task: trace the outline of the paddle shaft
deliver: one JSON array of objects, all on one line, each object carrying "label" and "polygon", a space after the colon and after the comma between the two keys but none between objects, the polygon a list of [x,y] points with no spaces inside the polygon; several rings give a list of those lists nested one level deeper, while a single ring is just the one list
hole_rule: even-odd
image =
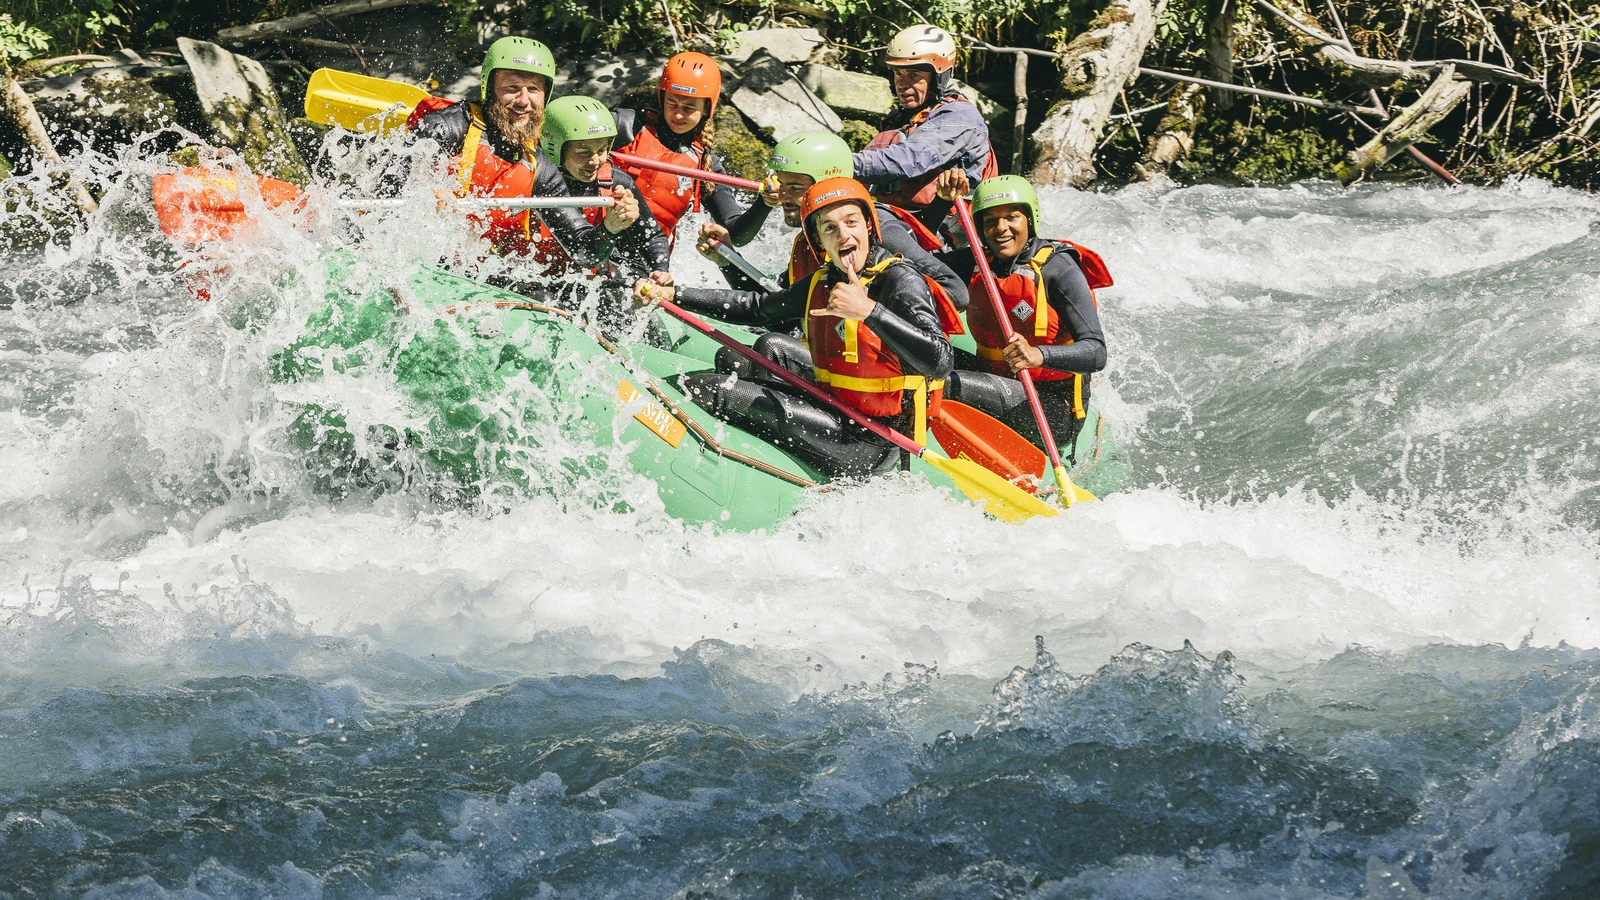
[{"label": "paddle shaft", "polygon": [[741,272],[749,277],[761,287],[770,292],[775,292],[781,288],[768,276],[742,256],[737,250],[720,241],[713,241],[712,246],[717,253]]},{"label": "paddle shaft", "polygon": [[731,175],[660,161],[647,159],[629,154],[613,151],[609,154],[611,160],[626,167],[646,168],[696,179],[730,186],[756,192],[763,190],[761,183]]},{"label": "paddle shaft", "polygon": [[[973,258],[982,276],[985,287],[1006,343],[1010,343],[1014,335],[1007,312],[1002,305],[996,281],[965,199],[957,197],[953,202],[959,220],[971,246]],[[1015,374],[1023,386],[1041,434],[1049,460],[1059,476],[1064,470],[1054,438],[1029,369],[1020,369]],[[1064,494],[1069,492],[1065,484],[1059,486]],[[1045,316],[1046,310],[1037,310],[1036,315]]]},{"label": "paddle shaft", "polygon": [[[613,206],[615,201],[611,196],[543,196],[537,197],[505,198],[467,198],[454,201],[455,206],[470,210],[523,210],[553,208],[592,208]],[[340,199],[339,205],[365,210],[400,207],[412,202],[401,198]]]},{"label": "paddle shaft", "polygon": [[841,402],[816,386],[713,327],[688,311],[665,299],[656,299],[657,303],[676,318],[720,344],[741,355],[766,371],[777,376],[818,402],[841,413],[868,430],[899,448],[920,457],[927,450],[908,437],[873,420],[857,410]]}]

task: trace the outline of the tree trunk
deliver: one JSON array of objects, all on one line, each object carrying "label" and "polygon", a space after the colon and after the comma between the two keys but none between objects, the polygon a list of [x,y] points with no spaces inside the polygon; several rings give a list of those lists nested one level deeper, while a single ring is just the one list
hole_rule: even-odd
[{"label": "tree trunk", "polygon": [[[1208,77],[1218,82],[1233,83],[1233,73],[1235,30],[1238,9],[1237,0],[1207,0],[1207,12],[1206,53]],[[1220,89],[1212,89],[1209,94],[1210,102],[1217,111],[1224,112],[1230,109],[1234,100],[1232,92]]]},{"label": "tree trunk", "polygon": [[279,19],[220,30],[216,35],[217,43],[236,44],[267,39],[296,32],[325,23],[329,20],[370,12],[405,6],[439,5],[445,0],[347,0],[319,7],[308,12]]},{"label": "tree trunk", "polygon": [[1336,174],[1346,185],[1355,182],[1408,147],[1454,109],[1469,93],[1473,83],[1455,77],[1454,67],[1447,66],[1416,102],[1400,111],[1366,144],[1351,153],[1347,162],[1336,167]]},{"label": "tree trunk", "polygon": [[1065,100],[1052,109],[1032,136],[1037,161],[1029,176],[1034,184],[1085,187],[1096,178],[1093,156],[1119,93],[1135,75],[1142,55],[1155,33],[1157,19],[1167,6],[1167,0],[1115,0],[1060,52]]},{"label": "tree trunk", "polygon": [[1187,157],[1193,146],[1193,133],[1198,121],[1202,99],[1199,85],[1188,84],[1175,87],[1169,98],[1166,111],[1156,131],[1150,138],[1145,155],[1136,166],[1137,180],[1148,181],[1159,175],[1166,175],[1171,167]]},{"label": "tree trunk", "polygon": [[[0,74],[4,81],[4,98],[0,106],[22,136],[25,143],[39,157],[65,173],[64,165],[30,99],[16,80],[9,75]],[[65,174],[65,184],[75,203],[85,214],[96,212],[98,204],[83,186],[69,174]]]}]

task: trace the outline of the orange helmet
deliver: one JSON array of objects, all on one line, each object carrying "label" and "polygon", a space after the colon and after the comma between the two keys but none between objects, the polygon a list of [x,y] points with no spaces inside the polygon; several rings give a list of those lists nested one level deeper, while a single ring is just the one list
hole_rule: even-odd
[{"label": "orange helmet", "polygon": [[714,113],[721,91],[721,74],[716,61],[704,54],[696,52],[682,52],[670,58],[665,66],[659,82],[658,100],[664,107],[664,95],[669,92],[691,98],[706,98],[709,102],[706,115],[708,121]]},{"label": "orange helmet", "polygon": [[845,202],[853,202],[859,205],[867,219],[872,242],[877,245],[881,240],[881,228],[872,196],[862,184],[853,178],[841,176],[823,179],[811,186],[801,199],[799,209],[807,238],[815,254],[820,257],[825,253],[816,235],[813,220],[814,214],[834,205]]}]

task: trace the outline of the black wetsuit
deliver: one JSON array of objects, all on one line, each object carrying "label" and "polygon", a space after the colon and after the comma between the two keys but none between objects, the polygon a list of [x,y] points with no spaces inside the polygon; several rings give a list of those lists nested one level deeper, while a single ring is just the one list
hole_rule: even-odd
[{"label": "black wetsuit", "polygon": [[[822,407],[765,371],[728,365],[719,353],[719,370],[741,373],[729,384],[729,374],[703,373],[685,378],[685,388],[714,414],[762,436],[795,453],[830,476],[860,476],[890,470],[902,462],[903,453],[833,409]],[[925,281],[907,263],[895,262],[867,284],[867,295],[878,304],[864,322],[900,359],[902,370],[935,380],[947,377],[953,364],[953,350],[941,330],[933,299]],[[772,294],[685,288],[676,291],[677,302],[686,308],[737,323],[758,324],[797,320],[807,312],[811,291],[810,278]],[[754,348],[810,381],[815,381],[806,347],[790,336],[772,333],[759,337]],[[908,396],[902,414],[877,420],[904,432],[912,405]],[[893,255],[881,247],[873,247],[867,263],[874,266]],[[844,280],[844,275],[830,264],[823,281],[830,287]],[[818,317],[817,327],[831,327],[840,320]]]},{"label": "black wetsuit", "polygon": [[[1078,373],[1082,381],[1082,400],[1086,409],[1090,398],[1090,373],[1102,370],[1107,363],[1107,349],[1092,292],[1072,253],[1059,247],[1042,266],[1046,300],[1074,340],[1073,344],[1037,345],[1044,357],[1043,368]],[[975,407],[998,418],[1039,446],[1043,443],[1020,379],[987,372],[976,356],[958,350],[955,371],[947,385],[946,397]],[[1058,448],[1064,460],[1073,458],[1073,447],[1083,422],[1073,413],[1073,381],[1034,381]],[[1013,260],[990,260],[997,281],[1028,265],[1045,242],[1035,236]],[[959,275],[970,280],[976,267],[969,247],[938,253]],[[979,295],[977,302],[989,303],[987,295]]]}]

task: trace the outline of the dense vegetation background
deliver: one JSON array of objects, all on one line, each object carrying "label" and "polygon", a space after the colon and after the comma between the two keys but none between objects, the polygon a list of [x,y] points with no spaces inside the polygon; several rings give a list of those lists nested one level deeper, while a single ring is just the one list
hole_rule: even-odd
[{"label": "dense vegetation background", "polygon": [[[1533,78],[1540,87],[1476,84],[1467,100],[1431,131],[1422,149],[1468,181],[1494,182],[1525,174],[1592,189],[1600,180],[1600,160],[1593,131],[1600,120],[1600,5],[1555,1],[1309,0],[1301,7],[1364,56],[1385,59],[1468,59],[1501,65]],[[676,45],[715,51],[738,30],[782,24],[818,27],[836,47],[838,65],[879,73],[876,51],[895,30],[921,17],[992,45],[1058,50],[1107,7],[1107,0],[780,0],[554,0],[519,4],[504,0],[439,0],[441,26],[468,58],[488,39],[507,31],[537,36],[566,54],[631,50],[670,53]],[[12,68],[36,59],[133,47],[142,52],[173,44],[180,35],[211,39],[221,28],[308,11],[319,5],[305,0],[0,0],[0,48]],[[1237,94],[1229,100],[1209,92],[1195,99],[1202,104],[1190,157],[1170,174],[1179,180],[1269,182],[1328,176],[1337,160],[1371,136],[1371,126],[1350,115]],[[1369,89],[1311,64],[1260,0],[1238,2],[1232,39],[1235,82],[1366,106]],[[1142,65],[1180,73],[1207,74],[1208,27],[1236,0],[1172,0],[1163,4],[1158,32]],[[1130,178],[1150,132],[1159,125],[1173,82],[1143,76],[1127,87],[1098,158],[1104,179]],[[974,50],[964,61],[963,77],[1000,103],[1014,103],[1012,54]],[[1031,128],[1063,93],[1060,72],[1047,60],[1035,59],[1028,72]],[[295,43],[254,43],[247,52],[264,59],[293,58]],[[1390,177],[1422,176],[1422,170],[1401,156],[1385,170]],[[324,40],[345,41],[336,22],[305,32]],[[1391,108],[1410,101],[1398,90],[1381,98]],[[441,36],[418,34],[418,42],[437,42]]]}]

